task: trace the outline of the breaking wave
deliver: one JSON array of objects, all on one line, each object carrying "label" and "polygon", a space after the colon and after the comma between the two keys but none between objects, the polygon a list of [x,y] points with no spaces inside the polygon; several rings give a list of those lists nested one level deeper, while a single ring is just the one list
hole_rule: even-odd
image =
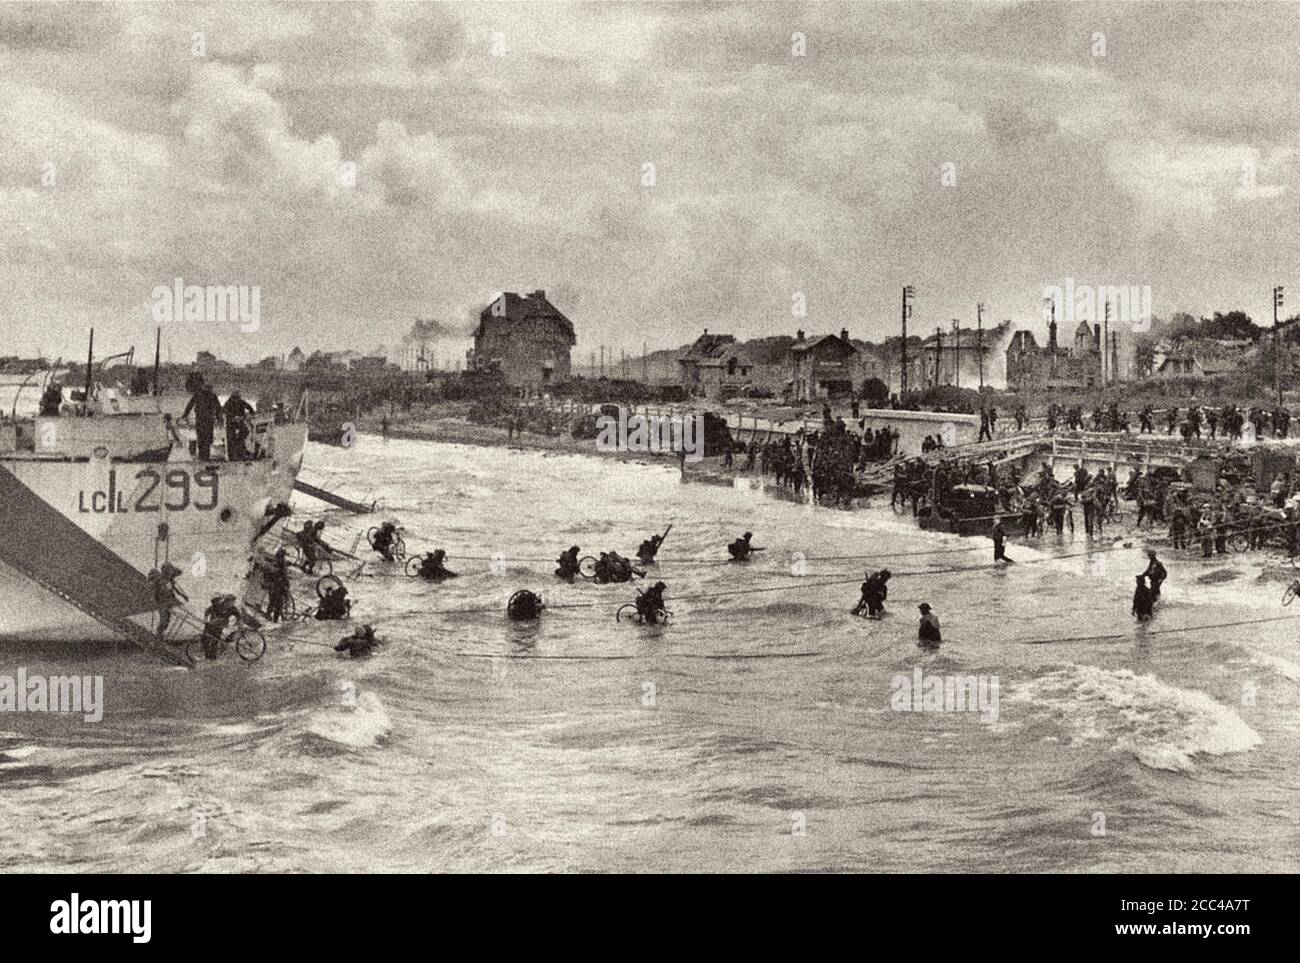
[{"label": "breaking wave", "polygon": [[1148,768],[1176,771],[1192,770],[1197,755],[1222,755],[1248,751],[1260,744],[1261,738],[1235,712],[1203,693],[1181,689],[1147,675],[1138,675],[1127,669],[1112,670],[1071,664],[1042,676],[1014,690],[1005,701],[1042,707],[1067,726],[1066,738],[1075,745],[1109,742],[1114,750],[1129,753]]},{"label": "breaking wave", "polygon": [[308,721],[306,728],[308,734],[340,746],[357,749],[373,747],[391,731],[392,724],[387,712],[378,697],[373,692],[365,691],[355,696],[355,704],[336,706],[313,714]]}]

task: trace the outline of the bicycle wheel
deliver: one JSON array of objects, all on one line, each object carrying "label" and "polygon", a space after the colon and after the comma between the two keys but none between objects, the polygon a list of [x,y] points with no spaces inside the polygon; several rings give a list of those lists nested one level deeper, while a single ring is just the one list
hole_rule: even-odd
[{"label": "bicycle wheel", "polygon": [[422,566],[423,559],[418,556],[411,556],[406,562],[404,572],[409,577],[418,577]]},{"label": "bicycle wheel", "polygon": [[1282,602],[1283,606],[1289,606],[1296,597],[1297,593],[1297,587],[1300,583],[1292,582],[1285,591],[1282,597]]},{"label": "bicycle wheel", "polygon": [[1247,535],[1243,533],[1234,533],[1228,536],[1227,542],[1229,549],[1234,552],[1243,552],[1249,549],[1249,539]]},{"label": "bicycle wheel", "polygon": [[341,580],[332,574],[328,574],[317,580],[315,588],[318,598],[323,599],[327,588],[334,587],[339,588],[343,587]]},{"label": "bicycle wheel", "polygon": [[371,548],[374,549],[374,544],[375,536],[379,530],[378,527],[371,527],[366,534],[367,541]]},{"label": "bicycle wheel", "polygon": [[258,661],[266,651],[266,639],[258,629],[250,627],[242,627],[233,634],[234,647],[239,657],[246,662]]},{"label": "bicycle wheel", "polygon": [[406,558],[406,546],[404,540],[398,536],[393,547],[393,553],[394,559],[400,561]]},{"label": "bicycle wheel", "polygon": [[638,620],[639,617],[635,603],[625,603],[620,606],[616,612],[616,621],[621,622],[625,612],[630,620]]},{"label": "bicycle wheel", "polygon": [[595,578],[595,566],[597,562],[596,558],[592,556],[584,556],[579,562],[579,574],[584,578],[590,580]]}]

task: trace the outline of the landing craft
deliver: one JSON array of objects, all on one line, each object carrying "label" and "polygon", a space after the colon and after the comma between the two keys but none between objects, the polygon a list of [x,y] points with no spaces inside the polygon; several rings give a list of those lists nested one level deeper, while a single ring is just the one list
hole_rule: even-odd
[{"label": "landing craft", "polygon": [[256,458],[227,461],[222,433],[218,431],[210,460],[200,460],[176,420],[186,402],[185,396],[129,395],[91,380],[87,388],[65,396],[58,415],[17,416],[19,396],[0,424],[0,645],[6,640],[91,642],[126,638],[144,646],[151,645],[156,613],[147,573],[168,561],[183,572],[176,583],[200,609],[212,595],[229,594],[243,598],[253,544],[262,536],[267,508],[288,501],[302,461],[306,438],[305,421],[282,412],[254,415],[248,443]]}]

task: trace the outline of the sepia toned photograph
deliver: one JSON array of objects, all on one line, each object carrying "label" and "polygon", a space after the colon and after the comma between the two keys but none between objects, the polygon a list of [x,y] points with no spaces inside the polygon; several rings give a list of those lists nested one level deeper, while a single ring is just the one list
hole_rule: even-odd
[{"label": "sepia toned photograph", "polygon": [[[1109,933],[1250,934],[1240,885],[1149,886],[1139,874],[1295,874],[1300,853],[1300,407],[1300,4],[1251,2],[3,2],[0,6],[0,874],[1041,874],[1112,877],[1092,921]],[[67,880],[40,929],[150,939],[148,915],[119,914]]]}]

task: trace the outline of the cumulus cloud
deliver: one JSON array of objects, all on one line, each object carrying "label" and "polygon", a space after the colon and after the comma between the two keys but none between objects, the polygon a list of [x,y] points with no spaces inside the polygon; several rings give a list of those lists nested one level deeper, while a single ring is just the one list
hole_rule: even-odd
[{"label": "cumulus cloud", "polygon": [[[546,288],[577,323],[580,345],[681,344],[705,325],[742,336],[849,327],[860,337],[892,334],[898,286],[916,284],[918,328],[964,317],[982,300],[995,317],[1036,317],[1042,285],[1069,275],[1106,283],[1151,282],[1193,312],[1255,305],[1297,265],[1290,243],[1300,151],[1299,61],[1274,55],[1300,43],[1300,9],[1291,6],[1134,4],[769,4],[0,4],[0,160],[0,254],[18,290],[0,309],[4,335],[52,350],[49,318],[58,317],[70,349],[91,321],[127,342],[148,328],[148,290],[172,277],[263,285],[264,328],[246,342],[212,330],[176,331],[178,352],[209,348],[244,358],[304,346],[399,340],[416,316],[456,324],[500,289]],[[791,318],[792,291],[806,295],[810,317]],[[1096,56],[1095,32],[1106,34],[1105,56]]]}]

